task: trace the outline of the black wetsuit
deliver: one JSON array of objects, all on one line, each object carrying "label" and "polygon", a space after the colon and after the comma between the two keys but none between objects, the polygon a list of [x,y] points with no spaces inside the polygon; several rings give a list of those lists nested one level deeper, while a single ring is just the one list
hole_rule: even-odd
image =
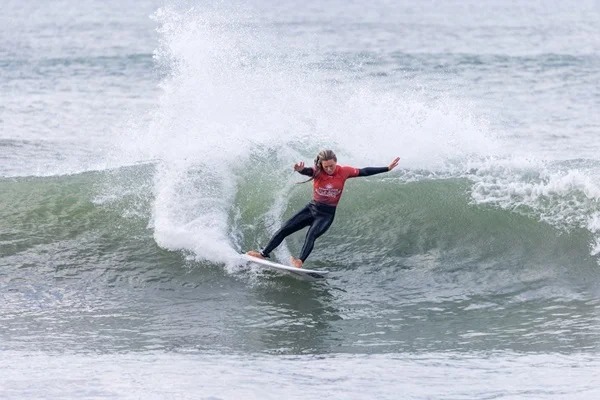
[{"label": "black wetsuit", "polygon": [[[327,231],[331,225],[334,219],[336,207],[313,200],[291,218],[277,231],[273,237],[260,253],[265,257],[269,257],[269,255],[275,248],[279,246],[285,237],[310,225],[305,240],[299,259],[303,262],[306,260],[313,249],[315,240]],[[358,176],[369,176],[389,171],[388,167],[367,167],[358,170]],[[305,168],[298,173],[312,177],[314,173],[314,168]]]}]

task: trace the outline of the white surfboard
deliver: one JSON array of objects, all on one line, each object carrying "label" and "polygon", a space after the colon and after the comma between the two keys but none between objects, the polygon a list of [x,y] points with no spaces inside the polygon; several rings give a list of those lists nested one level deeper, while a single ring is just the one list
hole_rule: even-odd
[{"label": "white surfboard", "polygon": [[265,266],[273,270],[284,273],[289,274],[299,279],[310,281],[325,280],[330,271],[314,270],[302,268],[298,268],[281,264],[266,260],[255,257],[250,256],[246,254],[242,254],[241,256],[244,260]]}]

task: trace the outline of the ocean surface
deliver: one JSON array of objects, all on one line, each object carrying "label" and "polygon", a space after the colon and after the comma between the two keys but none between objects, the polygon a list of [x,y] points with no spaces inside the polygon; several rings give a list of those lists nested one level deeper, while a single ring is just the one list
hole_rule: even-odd
[{"label": "ocean surface", "polygon": [[[600,3],[596,1],[313,1],[184,1],[4,0],[0,17],[0,399],[324,399],[600,399]],[[400,155],[400,166],[390,173],[348,181],[331,230],[319,240],[305,266],[332,271],[327,282],[308,283],[242,263],[237,254],[264,245],[281,224],[310,199],[311,187],[291,167],[297,161],[311,162],[320,149],[333,148],[341,165],[384,166]],[[303,233],[290,236],[272,256],[283,263],[302,247]]]}]

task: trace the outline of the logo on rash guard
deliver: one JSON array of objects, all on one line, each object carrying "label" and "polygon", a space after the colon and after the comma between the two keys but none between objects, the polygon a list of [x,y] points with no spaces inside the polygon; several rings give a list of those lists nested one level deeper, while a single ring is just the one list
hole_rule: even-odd
[{"label": "logo on rash guard", "polygon": [[317,186],[316,191],[318,195],[331,198],[335,198],[337,197],[341,194],[342,190],[334,188],[332,184],[326,184],[325,187],[318,187]]}]

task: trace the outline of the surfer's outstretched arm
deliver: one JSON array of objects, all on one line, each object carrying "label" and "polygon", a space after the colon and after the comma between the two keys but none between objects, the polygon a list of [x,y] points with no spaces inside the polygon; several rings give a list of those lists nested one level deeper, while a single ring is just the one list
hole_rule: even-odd
[{"label": "surfer's outstretched arm", "polygon": [[369,176],[386,172],[390,171],[396,167],[397,166],[400,159],[401,158],[397,157],[386,167],[367,167],[359,169],[358,177],[359,176]]},{"label": "surfer's outstretched arm", "polygon": [[300,174],[312,177],[314,174],[314,168],[309,167],[305,167],[305,163],[301,161],[301,162],[295,164],[294,166],[294,170]]}]

